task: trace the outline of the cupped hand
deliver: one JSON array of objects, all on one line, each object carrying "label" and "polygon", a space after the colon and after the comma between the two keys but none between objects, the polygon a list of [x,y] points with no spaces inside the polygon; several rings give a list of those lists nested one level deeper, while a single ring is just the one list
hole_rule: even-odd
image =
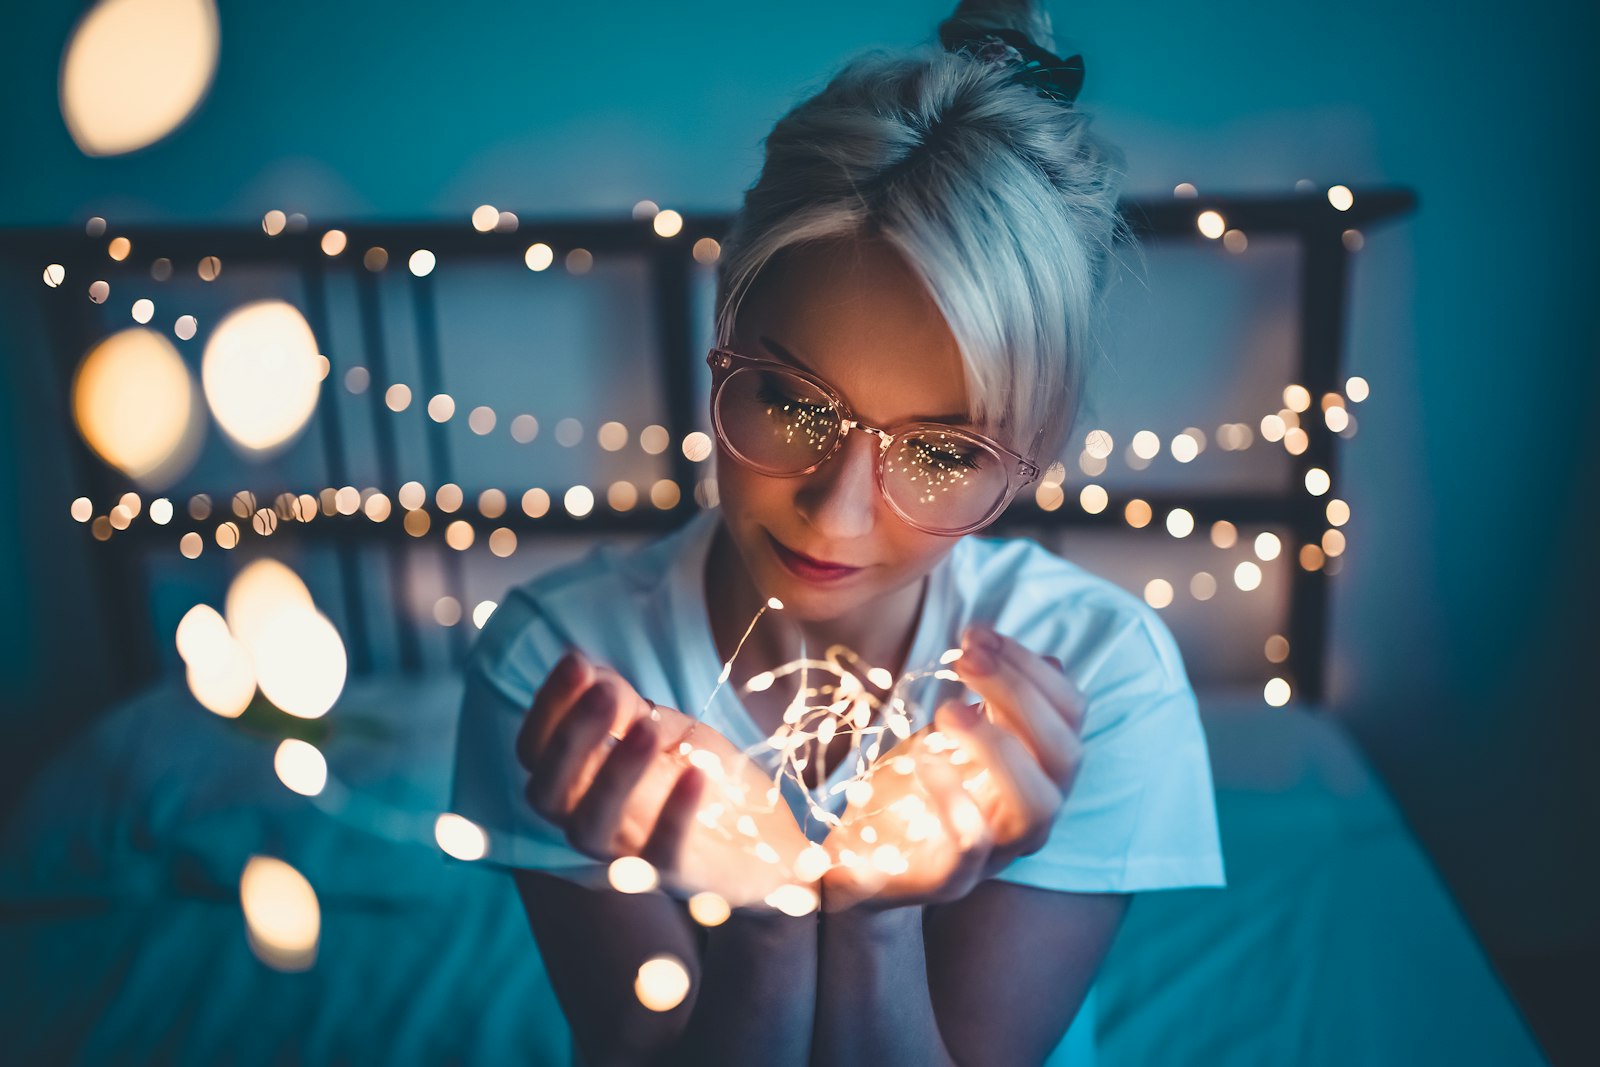
[{"label": "cupped hand", "polygon": [[521,727],[516,746],[519,760],[531,773],[525,796],[535,811],[565,832],[572,847],[604,863],[622,856],[640,856],[654,865],[665,887],[684,894],[712,890],[737,907],[758,903],[782,885],[799,882],[794,869],[797,857],[809,844],[767,775],[721,734],[679,711],[644,700],[618,673],[573,651],[564,656],[540,688]]},{"label": "cupped hand", "polygon": [[964,683],[984,699],[979,705],[948,701],[937,710],[934,722],[880,756],[869,771],[866,790],[858,787],[838,826],[824,842],[833,864],[824,879],[823,907],[831,912],[860,904],[876,908],[945,902],[960,898],[1015,859],[1042,848],[1082,760],[1083,698],[1053,657],[1042,656],[987,628],[968,629],[956,668]]}]

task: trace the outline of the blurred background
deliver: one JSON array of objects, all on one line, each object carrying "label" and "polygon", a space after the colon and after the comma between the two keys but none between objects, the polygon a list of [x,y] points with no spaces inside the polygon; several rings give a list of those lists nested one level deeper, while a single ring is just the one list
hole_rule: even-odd
[{"label": "blurred background", "polygon": [[[25,968],[8,968],[7,1021],[31,1059],[559,1061],[570,1052],[507,879],[472,863],[471,829],[444,822],[459,659],[504,590],[607,539],[639,542],[716,502],[702,403],[717,236],[758,170],[765,131],[854,52],[931,42],[942,3],[651,6],[228,5],[198,0],[106,0],[14,10],[0,49],[7,165],[0,169],[0,500],[0,593],[5,600],[3,935]],[[1593,6],[1464,4],[1443,17],[1392,5],[1229,4],[1144,10],[1051,4],[1061,53],[1085,55],[1083,107],[1128,157],[1125,194],[1150,232],[1115,280],[1086,412],[1049,488],[1015,508],[1010,527],[1121,583],[1165,612],[1201,696],[1217,779],[1230,889],[1141,898],[1107,962],[1088,1027],[1109,1062],[1587,1062],[1597,1042],[1582,1012],[1600,990],[1594,699],[1578,675],[1596,582],[1595,448],[1584,426],[1600,335],[1587,303],[1596,208],[1577,186],[1594,164]],[[301,611],[274,633],[239,575]],[[277,934],[250,897],[307,904]]]}]

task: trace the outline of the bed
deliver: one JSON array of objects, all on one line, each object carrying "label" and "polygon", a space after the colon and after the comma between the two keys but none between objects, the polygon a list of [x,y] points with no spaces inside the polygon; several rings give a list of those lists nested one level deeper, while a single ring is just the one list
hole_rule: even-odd
[{"label": "bed", "polygon": [[[499,871],[446,857],[432,837],[448,793],[459,678],[442,672],[419,679],[355,678],[325,723],[331,786],[316,800],[288,791],[273,772],[274,733],[205,713],[175,678],[120,704],[39,773],[0,836],[0,934],[9,988],[0,1002],[11,1063],[183,1063],[566,1064],[571,1044],[510,879]],[[1230,886],[1138,896],[1104,966],[1064,1061],[1119,1067],[1158,1064],[1539,1064],[1543,1059],[1470,932],[1374,776],[1340,729],[1326,718],[1220,694],[1202,694]],[[298,974],[270,970],[249,950],[239,900],[239,875],[251,854],[277,855],[305,874],[317,891],[323,926],[315,965]]]}]

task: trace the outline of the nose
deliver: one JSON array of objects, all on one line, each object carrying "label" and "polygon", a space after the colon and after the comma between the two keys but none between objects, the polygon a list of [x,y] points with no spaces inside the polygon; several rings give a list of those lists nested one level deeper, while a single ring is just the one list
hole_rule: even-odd
[{"label": "nose", "polygon": [[867,536],[874,529],[879,494],[876,479],[876,465],[879,441],[870,433],[854,430],[847,435],[838,451],[817,470],[802,478],[795,499],[797,509],[803,518],[831,543],[840,543]]}]

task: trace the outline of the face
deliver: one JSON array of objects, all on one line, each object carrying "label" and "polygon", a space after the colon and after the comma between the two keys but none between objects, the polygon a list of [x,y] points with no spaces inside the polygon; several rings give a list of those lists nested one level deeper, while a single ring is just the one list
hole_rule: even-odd
[{"label": "face", "polygon": [[[796,363],[831,384],[865,423],[891,431],[906,423],[970,412],[957,343],[931,297],[892,247],[876,239],[818,244],[788,250],[769,264],[743,302],[731,348],[747,356]],[[836,453],[813,473],[786,479],[754,472],[719,449],[717,471],[720,504],[730,537],[760,593],[781,598],[791,618],[821,621],[870,610],[873,603],[900,592],[929,572],[958,539],[919,531],[896,515],[878,490],[875,465],[879,438],[857,430],[849,433]],[[858,569],[844,573],[815,570],[794,559],[789,552]]]}]

